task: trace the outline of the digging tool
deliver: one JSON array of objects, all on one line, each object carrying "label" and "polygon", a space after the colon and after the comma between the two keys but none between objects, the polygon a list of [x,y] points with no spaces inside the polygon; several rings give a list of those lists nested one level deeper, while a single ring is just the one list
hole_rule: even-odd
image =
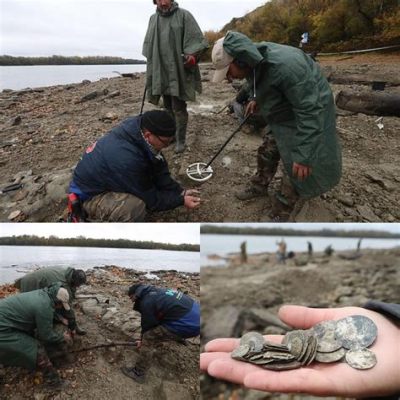
[{"label": "digging tool", "polygon": [[0,190],[0,194],[2,194],[17,190],[23,187],[24,186],[20,183],[15,183],[17,184],[11,184],[1,189]]},{"label": "digging tool", "polygon": [[208,163],[197,162],[189,165],[186,171],[187,176],[194,181],[203,182],[211,178],[214,172],[212,168],[211,169],[211,164],[217,157],[231,140],[237,132],[239,132],[250,116],[252,114],[248,114],[243,120],[232,134],[228,138],[222,146],[212,158]]},{"label": "digging tool", "polygon": [[57,352],[51,355],[52,358],[55,358],[64,357],[66,354],[77,353],[94,350],[100,348],[105,348],[119,346],[128,346],[137,347],[137,342],[113,342],[109,343],[106,343],[94,345],[78,349],[71,350],[66,352]]}]

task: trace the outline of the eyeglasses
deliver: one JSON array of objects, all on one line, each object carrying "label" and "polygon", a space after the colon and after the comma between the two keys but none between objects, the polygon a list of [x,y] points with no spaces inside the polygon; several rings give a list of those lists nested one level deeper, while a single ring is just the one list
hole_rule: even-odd
[{"label": "eyeglasses", "polygon": [[169,146],[172,142],[174,138],[172,137],[170,137],[162,139],[160,136],[153,134],[164,146]]}]

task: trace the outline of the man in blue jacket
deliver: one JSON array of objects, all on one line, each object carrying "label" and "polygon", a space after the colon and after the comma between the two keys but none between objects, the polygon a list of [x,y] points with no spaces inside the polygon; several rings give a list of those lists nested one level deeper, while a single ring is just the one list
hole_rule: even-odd
[{"label": "man in blue jacket", "polygon": [[116,222],[134,222],[143,221],[147,211],[161,211],[173,209],[182,205],[189,209],[197,207],[201,202],[196,190],[184,190],[170,175],[167,163],[160,150],[170,145],[174,137],[176,128],[175,121],[166,111],[152,110],[138,116],[128,118],[88,148],[76,167],[70,187],[70,196],[78,197],[83,204],[83,209],[89,220]]},{"label": "man in blue jacket", "polygon": [[184,339],[200,335],[200,305],[190,297],[179,291],[163,288],[157,288],[151,285],[135,284],[129,288],[128,294],[134,304],[133,309],[141,313],[141,340],[137,343],[140,350],[139,356],[135,366],[131,368],[123,367],[121,372],[140,383],[144,382],[145,371],[151,362],[155,352],[155,345],[160,342],[172,340],[181,343],[185,343]]}]

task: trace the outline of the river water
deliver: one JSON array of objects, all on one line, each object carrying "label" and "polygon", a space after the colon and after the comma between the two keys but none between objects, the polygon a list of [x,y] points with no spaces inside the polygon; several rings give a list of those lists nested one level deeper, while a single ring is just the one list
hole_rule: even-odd
[{"label": "river water", "polygon": [[98,266],[112,265],[144,271],[165,270],[175,270],[183,272],[199,272],[200,268],[200,257],[199,252],[172,251],[158,250],[121,249],[105,248],[63,247],[29,246],[0,246],[0,284],[14,281],[15,279],[32,270],[39,267],[54,266],[79,268],[84,270]]},{"label": "river water", "polygon": [[[240,245],[243,241],[247,241],[247,254],[267,252],[274,253],[277,249],[277,244],[283,237],[287,245],[287,251],[302,252],[307,252],[307,241],[311,242],[314,251],[322,251],[331,244],[334,250],[356,250],[359,238],[339,238],[304,236],[291,236],[287,237],[277,236],[229,235],[201,234],[201,266],[215,266],[224,265],[226,261],[220,260],[212,260],[208,259],[208,255],[215,254],[222,257],[233,252],[240,252]],[[378,249],[391,248],[400,246],[400,239],[363,239],[361,243],[361,249],[365,248]]]},{"label": "river water", "polygon": [[130,65],[124,64],[122,65],[92,65],[34,66],[0,66],[0,90],[7,89],[18,90],[26,88],[33,88],[65,84],[79,83],[86,79],[92,81],[96,81],[102,78],[118,77],[119,76],[115,71],[122,73],[128,73],[145,72],[146,68],[145,64]]}]

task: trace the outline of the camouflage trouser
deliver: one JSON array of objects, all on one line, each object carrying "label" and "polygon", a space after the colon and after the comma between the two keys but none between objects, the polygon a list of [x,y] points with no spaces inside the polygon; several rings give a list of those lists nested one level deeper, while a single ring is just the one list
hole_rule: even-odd
[{"label": "camouflage trouser", "polygon": [[[280,154],[275,140],[271,132],[267,132],[264,137],[262,145],[257,149],[257,173],[250,179],[253,184],[264,186],[268,186],[277,172],[280,159]],[[298,201],[299,195],[291,183],[290,180],[285,171],[284,170],[281,182],[280,192],[277,196],[280,201],[291,208],[293,208],[294,204]],[[279,194],[283,196],[281,198]]]},{"label": "camouflage trouser", "polygon": [[173,96],[165,95],[164,94],[163,99],[164,106],[169,114],[174,117],[176,124],[176,140],[184,143],[185,142],[188,119],[187,105],[185,101],[181,100],[177,97]]},{"label": "camouflage trouser", "polygon": [[129,193],[107,192],[95,196],[83,203],[84,209],[88,215],[88,220],[93,221],[124,222],[140,222],[144,220],[146,213],[146,205],[141,199]]},{"label": "camouflage trouser", "polygon": [[164,352],[162,348],[162,342],[173,341],[179,342],[182,341],[182,338],[160,325],[144,333],[142,340],[142,346],[139,351],[139,356],[136,361],[136,367],[142,371],[146,371],[151,364],[154,357],[157,353],[162,356]]}]

